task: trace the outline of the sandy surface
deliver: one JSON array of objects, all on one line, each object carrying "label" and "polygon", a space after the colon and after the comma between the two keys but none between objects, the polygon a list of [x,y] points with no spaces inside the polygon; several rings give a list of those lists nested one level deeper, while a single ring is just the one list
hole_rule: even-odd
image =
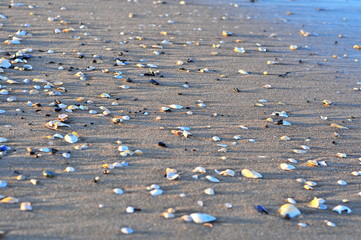
[{"label": "sandy surface", "polygon": [[[360,170],[361,107],[359,86],[360,52],[352,47],[360,43],[359,34],[361,5],[359,1],[335,1],[334,5],[325,1],[259,1],[255,3],[237,1],[238,6],[218,1],[194,0],[182,5],[177,1],[169,1],[165,4],[155,4],[151,1],[82,0],[30,1],[21,2],[26,5],[9,7],[10,1],[0,4],[0,13],[8,17],[1,20],[0,55],[6,58],[23,48],[33,48],[28,64],[33,66],[33,71],[20,71],[13,68],[5,69],[0,75],[21,83],[12,85],[3,78],[0,84],[10,95],[0,95],[0,109],[7,112],[0,114],[0,137],[9,140],[3,144],[12,148],[0,158],[0,179],[7,182],[9,186],[0,189],[0,195],[16,197],[20,201],[15,204],[0,203],[0,230],[7,232],[5,239],[299,239],[358,239],[360,235],[360,179],[350,173]],[[211,228],[199,224],[182,222],[179,217],[196,212],[206,213],[218,217]],[[292,197],[303,215],[291,220],[281,219],[276,210]],[[60,128],[57,132],[43,126],[62,113],[68,114],[70,128]],[[276,111],[287,111],[291,126],[282,126],[266,121]],[[85,105],[85,110],[55,112],[51,104],[56,99],[67,105]],[[48,95],[57,88],[44,90],[45,83],[31,82],[36,78],[52,83],[61,81],[66,91],[60,88],[61,96]],[[46,138],[57,133],[64,135],[74,131],[79,134],[79,142],[71,144],[61,139]],[[20,29],[28,31],[33,36],[23,36],[20,45],[3,44]],[[132,150],[141,150],[143,155],[120,157],[117,147],[124,144]],[[325,198],[328,210],[311,209],[308,204],[314,197]],[[247,179],[239,174],[245,167],[263,174],[263,179]],[[149,68],[138,68],[136,64],[154,64],[159,67],[157,76],[142,76]],[[184,138],[170,133],[179,126],[190,127],[191,138]],[[170,181],[163,176],[167,167],[178,169],[180,180]],[[161,196],[150,196],[145,187],[156,183],[165,191]],[[289,158],[296,158],[295,171],[285,171],[278,167]],[[101,165],[127,161],[128,166],[112,169],[106,175]],[[27,153],[28,146],[34,149],[51,148],[58,150],[55,154],[36,152],[38,156]],[[330,210],[340,204],[350,207],[353,213],[340,215]],[[161,113],[160,108],[172,104],[183,105],[184,109]],[[315,190],[305,190],[298,178],[316,182]],[[175,208],[175,219],[166,219],[160,216],[167,208]],[[216,175],[215,170],[233,169],[236,173],[234,177]],[[326,161],[328,166],[310,167],[305,163],[309,160]],[[32,202],[32,211],[19,211],[20,202]],[[302,145],[311,147],[304,155],[291,152]],[[262,215],[253,208],[260,203],[271,213]],[[130,120],[112,124],[112,117],[130,116]],[[57,173],[56,178],[46,178],[41,174],[45,169]],[[191,173],[196,166],[206,167],[207,174]],[[211,183],[205,179],[206,174],[217,177],[221,183]],[[134,233],[128,236],[121,233],[122,226],[134,229]],[[129,205],[142,210],[131,214],[124,212]],[[203,191],[211,186],[215,191],[215,196],[207,196]],[[80,71],[87,76],[86,82],[73,75]],[[100,116],[102,106],[110,110],[110,116]],[[28,94],[35,85],[41,86],[38,94]],[[332,128],[331,123],[347,126],[348,130]],[[219,152],[218,144],[228,145],[226,153]],[[115,57],[130,64],[115,66]],[[117,195],[111,191],[115,188],[122,188],[125,194]],[[115,71],[122,71],[123,80],[114,78]],[[244,47],[246,54],[233,51],[234,47]],[[83,143],[90,147],[84,150],[73,149]],[[75,31],[54,33],[54,29],[71,29]],[[299,35],[301,28],[312,35],[307,37]],[[33,186],[28,179],[38,179],[41,183]],[[334,102],[330,107],[321,103],[326,99]],[[280,136],[288,135],[291,141],[280,141]],[[347,158],[337,158],[336,153],[347,153]],[[111,97],[104,100],[98,96],[104,92]],[[21,181],[14,179],[19,173],[26,178]],[[347,181],[347,186],[337,185],[338,180]],[[326,226],[325,220],[335,223],[336,227]],[[231,32],[233,36],[223,37],[222,31]],[[40,107],[29,106],[27,102],[40,103]],[[166,143],[167,148],[156,146],[159,141]],[[62,157],[63,152],[71,152],[71,158]],[[260,43],[268,52],[257,51]],[[152,79],[159,81],[159,86],[148,83]],[[70,165],[76,172],[63,172]],[[299,46],[297,50],[289,50],[290,44]],[[17,101],[7,102],[9,96],[15,96]],[[297,223],[307,223],[307,228],[298,227]],[[227,210],[224,203],[231,203],[233,207]],[[86,71],[87,66],[96,67],[93,71]],[[241,69],[247,71],[248,75],[237,73]],[[341,138],[334,138],[334,132],[340,133]],[[260,99],[268,101],[257,107]],[[217,135],[221,142],[211,141]],[[199,99],[207,106],[199,107]],[[101,181],[92,182],[98,175]],[[184,65],[177,65],[176,61],[183,61]],[[206,69],[210,71],[202,73],[198,69]],[[23,79],[30,79],[30,83],[23,83]],[[265,64],[276,60],[276,65]],[[186,81],[190,88],[183,88]],[[267,83],[272,89],[263,88]],[[89,114],[94,109],[98,114]],[[162,49],[152,47],[158,44]],[[323,121],[320,116],[329,117]]]}]

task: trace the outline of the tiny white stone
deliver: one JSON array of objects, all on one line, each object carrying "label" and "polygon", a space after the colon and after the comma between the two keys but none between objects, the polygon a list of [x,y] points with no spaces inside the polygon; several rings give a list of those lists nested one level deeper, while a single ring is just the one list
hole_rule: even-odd
[{"label": "tiny white stone", "polygon": [[115,188],[114,190],[113,188],[113,192],[116,194],[120,195],[124,193],[124,191],[123,190],[119,188]]}]

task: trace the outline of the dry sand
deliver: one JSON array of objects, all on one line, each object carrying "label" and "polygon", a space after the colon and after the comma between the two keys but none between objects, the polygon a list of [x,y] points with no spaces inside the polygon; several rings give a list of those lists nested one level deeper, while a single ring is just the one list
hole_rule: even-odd
[{"label": "dry sand", "polygon": [[[22,202],[32,202],[33,211],[19,211],[19,204],[0,204],[0,230],[7,231],[6,239],[264,239],[360,239],[360,179],[350,173],[360,170],[360,92],[352,89],[359,87],[359,50],[353,49],[353,45],[360,44],[358,15],[361,8],[359,1],[337,1],[331,5],[325,1],[259,1],[255,3],[236,1],[239,7],[220,1],[186,1],[185,5],[166,0],[167,4],[155,4],[151,1],[84,0],[40,1],[22,1],[26,5],[9,7],[10,1],[0,3],[0,13],[8,17],[0,20],[1,57],[27,47],[33,49],[28,64],[33,66],[33,71],[19,71],[10,67],[0,75],[16,81],[38,78],[53,83],[60,80],[66,90],[61,96],[50,96],[43,89],[44,83],[10,84],[0,79],[0,84],[9,91],[9,95],[0,95],[0,109],[7,111],[0,115],[1,137],[9,139],[4,144],[12,148],[0,160],[0,180],[8,181],[8,187],[0,189],[0,195],[18,198]],[[68,113],[71,129],[65,128],[55,131],[43,127],[46,122],[56,119],[58,114],[50,104],[55,98],[67,105],[80,104],[89,108]],[[276,211],[288,198],[294,198],[303,215],[291,220],[283,220]],[[206,213],[218,217],[212,228],[198,224],[182,222],[179,217],[194,212]],[[281,126],[265,121],[275,111],[287,111],[292,126]],[[64,135],[75,130],[80,136],[79,143],[71,144],[61,139],[50,140],[45,137],[59,133]],[[24,29],[33,35],[22,37],[21,45],[4,45],[9,35],[14,35],[18,29]],[[140,149],[144,155],[120,157],[117,139],[133,150]],[[327,210],[312,209],[306,205],[314,196],[326,199]],[[149,72],[149,68],[136,68],[137,63],[159,65],[160,75],[152,77],[139,75]],[[56,154],[44,153],[37,158],[27,152],[26,147],[58,149]],[[239,170],[249,168],[262,173],[263,179],[248,179],[241,176]],[[129,166],[110,170],[110,174],[103,174],[102,164],[126,161]],[[190,127],[193,136],[187,139],[170,133],[179,126]],[[176,168],[180,174],[180,180],[170,181],[163,177],[166,167]],[[283,171],[278,167],[289,158],[298,159],[295,171]],[[150,196],[145,187],[157,183],[165,192],[159,196]],[[330,210],[340,203],[352,208],[352,213],[340,215]],[[297,178],[318,182],[313,191],[305,190]],[[160,113],[160,107],[176,104],[191,108]],[[169,207],[176,209],[176,219],[165,219],[159,215]],[[199,174],[199,181],[192,178],[192,168],[202,166],[208,170],[206,174]],[[233,169],[238,174],[234,177],[217,176],[215,170]],[[309,167],[306,162],[314,159],[327,161],[328,166]],[[118,125],[111,123],[112,117],[129,115],[130,120]],[[90,115],[89,109],[102,113],[101,105],[112,111],[109,116]],[[312,147],[305,155],[292,153],[301,145]],[[262,214],[253,209],[258,203],[267,208],[271,214]],[[44,169],[58,173],[54,179],[41,176]],[[221,179],[219,184],[204,180],[207,173]],[[31,95],[23,90],[31,90],[35,84],[41,86],[39,94]],[[124,78],[129,77],[132,82],[114,78],[114,71],[122,71]],[[123,226],[135,229],[129,237],[119,232]],[[128,61],[130,65],[114,66],[116,57]],[[347,126],[349,130],[340,130],[330,127],[331,122]],[[212,186],[217,193],[213,196],[204,195],[203,190]],[[54,34],[54,29],[74,28],[74,32]],[[229,145],[227,153],[219,153],[217,143]],[[89,150],[75,150],[73,146],[90,143]],[[86,82],[74,76],[79,70],[87,75]],[[26,180],[16,181],[14,170],[26,176]],[[130,205],[140,210],[130,215],[124,211]],[[234,47],[245,47],[246,54],[233,52]],[[321,105],[324,98],[333,101],[333,106]],[[118,196],[111,191],[120,187],[125,193]],[[301,29],[314,35],[307,37],[298,35]],[[29,107],[27,101],[40,103],[42,107]],[[285,143],[278,139],[285,134],[292,138]],[[266,48],[268,52],[258,52],[257,42]],[[63,171],[69,165],[76,169],[72,174]],[[261,98],[267,100],[263,107],[255,106]],[[60,153],[70,151],[72,156],[66,160]],[[33,177],[41,181],[35,186],[28,181]],[[110,93],[110,99],[99,98],[100,93]],[[347,153],[347,158],[336,158],[338,152]],[[159,81],[158,87],[149,83],[150,78]],[[335,223],[336,227],[326,226],[325,219]],[[157,147],[159,140],[167,144],[167,148]],[[212,142],[212,136],[220,136],[221,142]],[[222,31],[232,32],[232,36],[222,37]],[[165,48],[155,50],[149,46],[157,44]],[[198,100],[203,100],[207,107],[198,107]],[[336,183],[344,179],[348,184],[342,187]],[[300,48],[293,51],[288,48],[292,43]],[[267,65],[266,61],[278,61],[279,65]],[[17,101],[7,102],[8,96],[15,96]],[[234,207],[227,210],[224,203],[231,203]],[[238,74],[239,69],[247,71],[249,75]],[[306,223],[308,227],[300,228],[297,223]],[[338,132],[342,138],[334,138],[333,132]],[[98,183],[92,182],[95,176],[101,177]],[[87,71],[86,66],[94,66],[95,70]],[[240,141],[232,138],[236,135],[242,136]],[[175,64],[180,60],[186,63],[181,66]],[[77,53],[83,53],[85,58],[78,58]],[[94,55],[102,60],[94,63]],[[75,100],[80,97],[84,97],[83,103]],[[180,66],[190,71],[178,71]],[[187,81],[190,88],[181,87]],[[241,129],[240,125],[248,126],[248,130]],[[68,21],[68,25],[61,24],[61,20]],[[109,73],[103,73],[101,69],[109,69]],[[32,25],[27,28],[21,26],[27,23]],[[209,72],[199,73],[205,67]],[[49,16],[57,19],[48,22]],[[165,39],[171,44],[161,44]],[[272,89],[263,88],[268,83]],[[163,52],[157,56],[154,51]]]}]

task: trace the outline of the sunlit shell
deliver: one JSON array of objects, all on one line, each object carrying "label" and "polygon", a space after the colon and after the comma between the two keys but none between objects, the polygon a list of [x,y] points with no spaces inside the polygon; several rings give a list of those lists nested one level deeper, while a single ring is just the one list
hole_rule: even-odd
[{"label": "sunlit shell", "polygon": [[150,191],[150,195],[155,196],[157,196],[163,194],[163,190],[159,189],[152,189],[154,190]]},{"label": "sunlit shell", "polygon": [[341,129],[350,129],[346,127],[335,123],[331,123],[330,126],[333,127]]},{"label": "sunlit shell", "polygon": [[349,213],[353,212],[352,211],[350,208],[343,205],[339,205],[335,207],[331,210],[334,211],[340,214],[344,212]]},{"label": "sunlit shell", "polygon": [[173,104],[168,106],[171,108],[174,109],[182,109],[183,107],[184,106]]},{"label": "sunlit shell", "polygon": [[303,154],[308,152],[305,150],[295,149],[291,151],[298,154]]},{"label": "sunlit shell", "polygon": [[131,234],[135,231],[131,228],[125,227],[123,228],[121,228],[120,231],[124,234]]},{"label": "sunlit shell", "polygon": [[343,180],[339,180],[338,179],[337,184],[342,185],[342,186],[347,185],[347,182]]},{"label": "sunlit shell", "polygon": [[250,74],[246,71],[241,69],[237,71],[239,72],[237,73],[239,73],[243,75],[247,75]]},{"label": "sunlit shell", "polygon": [[298,46],[296,45],[290,45],[289,49],[290,47],[290,50],[297,50],[298,48]]},{"label": "sunlit shell", "polygon": [[334,104],[329,100],[324,100],[323,99],[322,104],[328,106]]},{"label": "sunlit shell", "polygon": [[281,206],[278,211],[279,211],[280,215],[284,218],[289,219],[293,218],[301,214],[301,212],[292,204],[285,204]]},{"label": "sunlit shell", "polygon": [[304,145],[302,145],[299,147],[305,150],[309,150],[310,148],[311,147]]},{"label": "sunlit shell", "polygon": [[0,188],[4,188],[8,186],[6,185],[8,185],[6,181],[0,180]]},{"label": "sunlit shell", "polygon": [[347,154],[343,153],[337,153],[336,156],[340,158],[346,158],[347,156]]},{"label": "sunlit shell", "polygon": [[129,147],[124,145],[118,147],[118,151],[123,152],[129,150]]},{"label": "sunlit shell", "polygon": [[164,218],[168,219],[175,218],[175,214],[167,212],[163,212],[162,215]]},{"label": "sunlit shell", "polygon": [[204,193],[208,195],[214,195],[215,193],[213,188],[208,188],[204,190]]},{"label": "sunlit shell", "polygon": [[318,161],[316,160],[309,160],[305,163],[309,166],[314,167],[319,165]]},{"label": "sunlit shell", "polygon": [[58,120],[53,120],[55,121],[50,121],[45,124],[45,128],[46,127],[50,129],[56,130],[60,127],[69,127],[69,128],[71,127],[67,124],[63,123]]},{"label": "sunlit shell", "polygon": [[253,170],[247,169],[243,169],[241,172],[241,173],[244,177],[256,179],[264,177],[261,174]]},{"label": "sunlit shell", "polygon": [[217,136],[213,136],[212,139],[212,141],[220,141],[221,139]]},{"label": "sunlit shell", "polygon": [[206,173],[206,169],[203,167],[200,166],[196,167],[196,168],[192,170],[192,172],[197,173],[202,173],[202,174]]},{"label": "sunlit shell", "polygon": [[288,162],[295,163],[295,164],[299,162],[295,159],[293,158],[288,158],[287,160]]},{"label": "sunlit shell", "polygon": [[29,202],[22,202],[20,205],[20,210],[23,211],[31,211],[32,209],[31,203]]},{"label": "sunlit shell", "polygon": [[218,175],[229,176],[233,176],[231,177],[235,176],[235,171],[234,171],[230,169],[227,169],[223,171],[218,171],[216,172]]},{"label": "sunlit shell", "polygon": [[336,224],[330,221],[326,220],[323,222],[325,222],[327,226],[334,227],[336,227]]},{"label": "sunlit shell", "polygon": [[291,138],[287,136],[284,136],[280,137],[280,140],[284,141],[288,141],[292,139]]},{"label": "sunlit shell", "polygon": [[1,203],[14,204],[19,202],[19,199],[12,197],[5,197],[7,198],[2,198],[4,199],[0,200]]},{"label": "sunlit shell", "polygon": [[74,143],[78,142],[79,138],[78,139],[78,134],[75,132],[71,132],[73,133],[68,133],[68,134],[64,136],[64,140],[69,143]]},{"label": "sunlit shell", "polygon": [[307,181],[303,183],[305,183],[305,184],[312,187],[317,185],[317,183],[313,181]]},{"label": "sunlit shell", "polygon": [[177,170],[175,169],[167,168],[166,171],[166,178],[169,180],[175,180],[179,178],[179,174],[177,174]]},{"label": "sunlit shell", "polygon": [[288,171],[296,169],[294,166],[286,163],[281,163],[280,166],[281,169],[284,170]]},{"label": "sunlit shell", "polygon": [[113,188],[113,192],[116,194],[120,195],[124,193],[124,191],[123,190],[119,188],[115,188],[114,190]]},{"label": "sunlit shell", "polygon": [[30,179],[30,183],[32,183],[34,185],[38,185],[39,184],[39,180],[35,179]]},{"label": "sunlit shell", "polygon": [[291,204],[296,204],[297,202],[292,198],[288,198],[286,199],[288,203],[289,202]]},{"label": "sunlit shell", "polygon": [[185,222],[189,222],[193,221],[192,217],[189,215],[183,215],[181,218],[181,220]]},{"label": "sunlit shell", "polygon": [[68,172],[75,172],[75,169],[74,168],[69,166],[70,167],[65,167],[67,168],[63,171]]},{"label": "sunlit shell", "polygon": [[99,97],[104,98],[110,98],[110,95],[106,93],[103,93],[99,95]]},{"label": "sunlit shell", "polygon": [[240,53],[245,53],[246,52],[244,48],[242,47],[236,47],[235,46],[234,51]]},{"label": "sunlit shell", "polygon": [[196,223],[206,223],[216,221],[216,217],[206,214],[202,213],[193,213],[191,214],[190,215],[191,219]]},{"label": "sunlit shell", "polygon": [[207,174],[206,179],[211,182],[218,183],[220,182],[220,180],[212,176],[208,175]]}]

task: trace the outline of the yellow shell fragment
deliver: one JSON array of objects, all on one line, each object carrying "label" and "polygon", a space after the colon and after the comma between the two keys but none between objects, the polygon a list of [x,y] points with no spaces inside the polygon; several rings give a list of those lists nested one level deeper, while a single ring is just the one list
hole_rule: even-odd
[{"label": "yellow shell fragment", "polygon": [[350,129],[346,127],[335,123],[331,123],[330,126],[333,127],[341,129]]},{"label": "yellow shell fragment", "polygon": [[247,169],[243,169],[241,172],[241,173],[244,177],[256,179],[264,177],[261,174],[253,170]]},{"label": "yellow shell fragment", "polygon": [[0,201],[1,203],[14,204],[19,202],[19,199],[12,197],[7,197],[5,198]]}]

